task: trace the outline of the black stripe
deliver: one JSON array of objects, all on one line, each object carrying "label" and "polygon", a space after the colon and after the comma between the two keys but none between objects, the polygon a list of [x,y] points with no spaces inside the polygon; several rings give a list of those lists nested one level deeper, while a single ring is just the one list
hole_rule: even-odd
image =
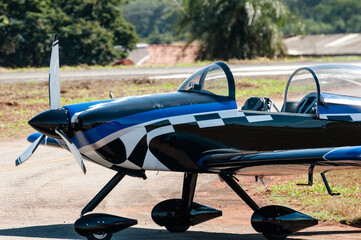
[{"label": "black stripe", "polygon": [[58,41],[57,41],[53,43],[53,48],[55,46],[60,42]]},{"label": "black stripe", "polygon": [[206,120],[219,119],[221,118],[219,114],[218,113],[214,113],[212,114],[198,115],[194,116],[197,121],[202,121]]},{"label": "black stripe", "polygon": [[148,148],[146,139],[147,135],[143,135],[145,136],[140,140],[136,146],[133,151],[128,158],[129,161],[138,166],[142,168]]},{"label": "black stripe", "polygon": [[165,120],[161,121],[145,126],[147,132],[149,132],[155,129],[166,126],[171,125],[170,121],[168,120]]},{"label": "black stripe", "polygon": [[126,156],[125,147],[122,141],[119,138],[107,144],[102,147],[95,150],[98,154],[106,160],[114,164],[118,164],[122,163],[126,160]]},{"label": "black stripe", "polygon": [[343,115],[339,116],[327,116],[327,117],[329,120],[342,121],[352,122],[353,121],[350,115]]},{"label": "black stripe", "polygon": [[227,125],[236,124],[247,124],[249,123],[245,117],[235,117],[233,118],[228,118],[222,119],[225,124]]},{"label": "black stripe", "polygon": [[252,113],[246,112],[248,113],[244,112],[245,116],[259,116],[270,115],[270,113],[268,112],[263,111],[259,111],[256,113]]}]

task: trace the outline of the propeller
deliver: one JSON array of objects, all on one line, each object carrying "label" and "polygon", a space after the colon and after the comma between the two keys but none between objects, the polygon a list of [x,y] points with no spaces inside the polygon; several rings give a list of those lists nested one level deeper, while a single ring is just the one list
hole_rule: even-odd
[{"label": "propeller", "polygon": [[81,155],[77,147],[70,140],[65,132],[68,130],[70,124],[68,114],[65,108],[60,108],[60,90],[59,67],[59,43],[58,38],[56,33],[54,39],[52,46],[52,50],[51,54],[49,76],[49,100],[50,110],[41,113],[33,118],[28,122],[33,128],[42,133],[42,135],[32,143],[28,149],[15,161],[15,165],[17,166],[23,163],[30,158],[46,135],[52,137],[58,138],[60,137],[65,143],[71,152],[81,168],[84,174],[86,173],[86,169]]}]

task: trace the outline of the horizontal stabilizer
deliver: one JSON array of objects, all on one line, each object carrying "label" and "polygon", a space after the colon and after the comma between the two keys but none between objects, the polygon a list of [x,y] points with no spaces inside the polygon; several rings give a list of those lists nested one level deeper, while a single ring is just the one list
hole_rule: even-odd
[{"label": "horizontal stabilizer", "polygon": [[[61,147],[61,145],[57,142],[63,140],[57,140],[53,138],[46,136],[45,136],[40,143],[41,145],[45,145],[57,147]],[[30,134],[27,138],[27,139],[29,142],[33,142],[37,140],[42,134],[38,132],[37,132]]]}]

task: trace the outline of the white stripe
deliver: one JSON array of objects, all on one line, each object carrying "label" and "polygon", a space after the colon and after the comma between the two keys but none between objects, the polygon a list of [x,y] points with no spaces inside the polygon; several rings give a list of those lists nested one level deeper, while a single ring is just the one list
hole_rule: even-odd
[{"label": "white stripe", "polygon": [[199,128],[203,128],[219,126],[223,126],[225,125],[222,119],[213,119],[209,120],[199,121],[197,122],[199,127]]},{"label": "white stripe", "polygon": [[196,122],[196,120],[193,115],[181,115],[183,116],[171,117],[170,116],[169,120],[172,125],[184,124],[187,123]]},{"label": "white stripe", "polygon": [[350,114],[351,117],[353,121],[361,121],[361,114]]},{"label": "white stripe", "polygon": [[145,157],[143,165],[142,169],[143,168],[145,170],[163,170],[165,171],[170,170],[160,162],[150,151],[151,150],[148,150]]},{"label": "white stripe", "polygon": [[328,115],[326,114],[321,114],[319,115],[320,119],[328,119]]},{"label": "white stripe", "polygon": [[259,122],[268,121],[272,121],[273,119],[271,115],[257,115],[253,116],[246,116],[246,117],[248,121],[249,122]]},{"label": "white stripe", "polygon": [[122,167],[124,168],[136,170],[140,170],[141,168],[130,161],[128,160],[126,160],[126,161],[120,164],[116,164],[116,166]]},{"label": "white stripe", "polygon": [[242,112],[238,111],[238,109],[233,109],[235,110],[223,111],[219,112],[220,117],[223,119],[230,118],[239,117],[243,117],[246,115]]},{"label": "white stripe", "polygon": [[169,125],[167,126],[161,127],[153,130],[148,133],[147,134],[147,143],[149,147],[149,142],[154,138],[158,136],[163,135],[169,133],[175,132],[174,128],[172,127],[174,126]]},{"label": "white stripe", "polygon": [[86,145],[80,148],[79,151],[83,153],[85,153],[89,151],[94,151],[92,150],[97,149],[122,136],[134,130],[145,126],[159,121],[160,120],[154,120],[149,122],[140,124],[123,129],[122,129],[107,136],[92,144]]},{"label": "white stripe", "polygon": [[147,133],[145,128],[143,127],[140,127],[136,128],[132,131],[121,136],[120,137],[120,138],[124,145],[126,149],[126,157],[128,158],[133,151],[136,146],[139,142]]},{"label": "white stripe", "polygon": [[357,113],[353,114],[341,113],[343,114],[320,114],[320,119],[329,119],[329,117],[334,117],[332,116],[341,117],[351,117],[352,120],[357,122],[360,121],[361,121],[361,113]]}]

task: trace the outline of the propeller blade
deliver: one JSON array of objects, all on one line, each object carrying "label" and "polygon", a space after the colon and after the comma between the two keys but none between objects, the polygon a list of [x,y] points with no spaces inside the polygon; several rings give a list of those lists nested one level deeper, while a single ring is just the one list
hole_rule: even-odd
[{"label": "propeller blade", "polygon": [[52,110],[60,108],[60,90],[59,69],[59,43],[57,35],[55,33],[52,48],[50,63],[49,80],[49,97],[50,109]]},{"label": "propeller blade", "polygon": [[43,134],[33,142],[28,149],[26,149],[22,155],[15,161],[15,165],[17,166],[21,164],[30,158],[30,157],[35,151],[45,136]]},{"label": "propeller blade", "polygon": [[56,128],[55,131],[64,141],[70,150],[77,161],[82,170],[85,175],[86,173],[86,169],[81,155],[79,151],[76,146],[72,143],[70,141],[66,135],[60,128]]}]

